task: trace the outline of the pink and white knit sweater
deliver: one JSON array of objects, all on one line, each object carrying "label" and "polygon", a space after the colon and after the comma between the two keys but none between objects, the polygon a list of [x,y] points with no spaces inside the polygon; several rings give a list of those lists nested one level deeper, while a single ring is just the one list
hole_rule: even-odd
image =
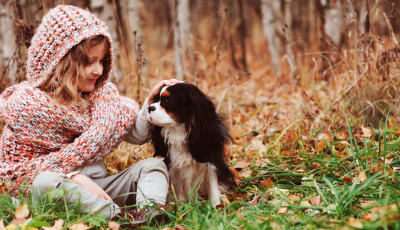
[{"label": "pink and white knit sweater", "polygon": [[30,184],[39,173],[46,171],[51,171],[61,173],[68,173],[79,167],[99,161],[115,149],[133,125],[137,116],[138,106],[133,100],[119,95],[115,86],[108,82],[112,65],[112,50],[110,46],[111,59],[103,66],[108,66],[96,83],[95,88],[90,97],[90,104],[81,102],[70,106],[64,106],[57,103],[46,93],[37,88],[46,80],[55,67],[71,48],[86,38],[97,35],[104,35],[112,42],[110,36],[104,23],[87,11],[73,6],[58,6],[46,14],[32,40],[32,44],[28,51],[27,74],[28,81],[13,86],[4,91],[0,97],[0,113],[7,122],[0,141],[0,181],[12,181],[11,193],[18,193],[18,188],[24,180]]}]

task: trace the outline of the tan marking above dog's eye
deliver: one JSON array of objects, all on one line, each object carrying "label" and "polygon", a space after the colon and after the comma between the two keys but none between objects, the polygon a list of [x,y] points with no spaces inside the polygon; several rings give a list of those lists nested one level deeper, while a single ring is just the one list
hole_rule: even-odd
[{"label": "tan marking above dog's eye", "polygon": [[163,97],[169,97],[170,95],[170,93],[168,91],[164,91],[161,95]]}]

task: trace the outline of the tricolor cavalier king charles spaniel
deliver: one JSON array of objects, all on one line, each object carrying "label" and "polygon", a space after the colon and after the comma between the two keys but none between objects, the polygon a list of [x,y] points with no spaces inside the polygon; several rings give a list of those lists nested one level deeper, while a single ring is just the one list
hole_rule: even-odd
[{"label": "tricolor cavalier king charles spaniel", "polygon": [[187,83],[179,83],[174,85],[162,87],[158,95],[154,99],[154,103],[149,106],[147,115],[148,119],[153,125],[152,136],[152,140],[155,150],[154,156],[162,156],[168,168],[170,179],[178,199],[182,201],[187,199],[192,202],[195,198],[195,191],[190,191],[196,186],[197,194],[199,199],[208,199],[212,203],[214,207],[220,204],[221,193],[225,193],[232,182],[233,175],[224,159],[224,146],[231,141],[231,137],[227,128],[224,124],[222,117],[217,114],[216,109],[211,100],[194,85]]}]

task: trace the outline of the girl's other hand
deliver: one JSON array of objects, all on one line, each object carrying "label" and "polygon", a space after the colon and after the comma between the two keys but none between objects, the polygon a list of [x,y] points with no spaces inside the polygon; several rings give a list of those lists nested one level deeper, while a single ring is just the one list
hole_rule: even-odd
[{"label": "girl's other hand", "polygon": [[90,193],[90,194],[98,196],[102,199],[106,200],[113,201],[111,197],[98,185],[88,177],[82,174],[78,174],[71,176],[71,180],[82,187],[82,188]]},{"label": "girl's other hand", "polygon": [[153,88],[149,95],[148,100],[148,104],[150,105],[154,103],[154,95],[155,97],[158,93],[161,87],[165,85],[166,86],[170,86],[172,84],[177,84],[183,82],[175,79],[172,79],[168,80],[164,80],[162,81]]}]

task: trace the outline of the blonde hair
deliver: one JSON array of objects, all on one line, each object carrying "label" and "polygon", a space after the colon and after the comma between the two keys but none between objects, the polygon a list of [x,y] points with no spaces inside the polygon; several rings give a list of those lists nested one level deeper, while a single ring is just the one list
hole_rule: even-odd
[{"label": "blonde hair", "polygon": [[93,36],[83,41],[71,49],[63,58],[48,77],[39,88],[44,91],[50,93],[53,98],[58,102],[64,104],[69,104],[83,100],[88,101],[90,93],[81,92],[78,88],[81,83],[85,80],[84,69],[89,64],[88,51],[93,45],[103,44],[106,51],[107,52],[103,60],[103,73],[96,82],[95,89],[101,83],[106,80],[111,67],[111,55],[109,51],[110,45],[108,38],[102,35],[96,35],[98,36]]}]

